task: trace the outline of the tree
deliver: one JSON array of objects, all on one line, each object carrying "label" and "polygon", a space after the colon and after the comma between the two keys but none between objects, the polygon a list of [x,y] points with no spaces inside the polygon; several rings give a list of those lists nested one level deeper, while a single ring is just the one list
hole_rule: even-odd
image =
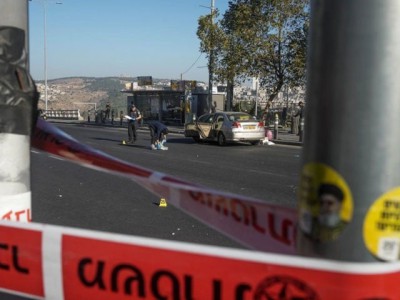
[{"label": "tree", "polygon": [[219,54],[217,61],[218,71],[219,78],[226,78],[228,85],[228,103],[232,103],[233,99],[233,89],[236,82],[242,82],[248,78],[251,70],[252,62],[251,54],[254,48],[254,36],[262,35],[263,33],[268,31],[268,23],[265,19],[266,13],[258,9],[260,5],[254,5],[245,1],[229,1],[229,7],[220,23],[225,36],[225,42],[221,48]]},{"label": "tree", "polygon": [[[208,67],[210,76],[209,79],[209,90],[210,96],[212,93],[212,83],[214,79],[215,59],[215,55],[218,48],[219,50],[221,43],[222,38],[218,38],[222,33],[218,25],[219,24],[214,23],[214,19],[218,16],[218,10],[212,10],[211,14],[204,16],[200,17],[198,22],[199,26],[197,32],[197,34],[200,40],[200,48],[201,52],[206,52],[209,59]],[[211,97],[209,97],[209,108],[212,104]]]},{"label": "tree", "polygon": [[253,10],[259,10],[263,12],[263,15],[260,19],[261,23],[267,22],[263,28],[268,29],[262,35],[252,30],[253,38],[254,42],[248,46],[252,54],[249,58],[251,62],[248,76],[259,76],[261,86],[267,89],[269,93],[269,97],[268,101],[273,101],[285,84],[291,87],[295,87],[304,86],[305,82],[306,67],[306,51],[309,17],[308,4],[309,0],[243,0],[243,2],[252,7]]},{"label": "tree", "polygon": [[233,90],[235,83],[235,79],[243,72],[242,63],[242,54],[244,53],[245,49],[240,48],[240,42],[237,38],[234,31],[230,31],[223,23],[224,19],[214,22],[213,19],[219,16],[217,9],[213,15],[200,16],[197,34],[201,42],[200,47],[200,51],[207,53],[209,60],[209,69],[213,71],[213,80],[227,83],[227,101],[226,110],[232,110],[233,94]]},{"label": "tree", "polygon": [[228,82],[228,100],[229,93],[236,81],[242,81],[250,77],[258,77],[261,87],[266,88],[270,95],[268,100],[273,101],[285,84],[291,87],[303,86],[305,82],[306,51],[309,17],[309,0],[235,0],[229,2],[229,7],[220,21],[213,24],[210,19],[211,15],[200,18],[199,22],[198,35],[201,41],[200,51],[214,54],[212,67],[214,68],[217,79]]}]

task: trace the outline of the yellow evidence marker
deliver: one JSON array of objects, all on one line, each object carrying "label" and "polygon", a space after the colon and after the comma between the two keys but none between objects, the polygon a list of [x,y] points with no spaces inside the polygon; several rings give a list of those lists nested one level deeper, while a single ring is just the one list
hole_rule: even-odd
[{"label": "yellow evidence marker", "polygon": [[167,203],[165,198],[161,198],[160,200],[159,207],[167,207]]}]

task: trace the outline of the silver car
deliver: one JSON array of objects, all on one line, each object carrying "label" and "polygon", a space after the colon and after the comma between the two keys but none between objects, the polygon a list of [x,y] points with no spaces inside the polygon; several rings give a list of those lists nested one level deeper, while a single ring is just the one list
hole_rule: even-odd
[{"label": "silver car", "polygon": [[196,142],[203,141],[216,141],[221,146],[229,142],[249,142],[254,145],[260,144],[260,141],[265,139],[265,131],[263,122],[257,120],[247,113],[239,112],[218,112],[214,113],[210,113],[202,115],[196,120],[193,118],[186,123],[185,124],[185,132],[184,130],[185,137],[192,137]]}]

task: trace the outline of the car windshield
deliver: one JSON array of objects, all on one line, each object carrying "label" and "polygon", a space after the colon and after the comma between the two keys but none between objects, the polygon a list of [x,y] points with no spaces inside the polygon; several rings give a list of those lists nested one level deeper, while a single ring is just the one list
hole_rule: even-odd
[{"label": "car windshield", "polygon": [[199,117],[198,122],[203,123],[212,123],[213,117],[213,115],[207,114],[206,115],[202,115],[204,116]]},{"label": "car windshield", "polygon": [[244,113],[238,113],[234,114],[227,114],[228,119],[231,121],[240,121],[253,120],[253,117],[252,119],[251,115]]}]

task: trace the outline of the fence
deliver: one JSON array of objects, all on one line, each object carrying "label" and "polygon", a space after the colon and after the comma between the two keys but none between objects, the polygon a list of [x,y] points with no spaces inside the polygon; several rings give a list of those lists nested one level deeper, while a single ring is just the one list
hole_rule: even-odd
[{"label": "fence", "polygon": [[43,112],[45,116],[45,118],[50,119],[55,119],[74,120],[79,120],[80,118],[80,114],[79,109],[77,110],[44,110]]}]

